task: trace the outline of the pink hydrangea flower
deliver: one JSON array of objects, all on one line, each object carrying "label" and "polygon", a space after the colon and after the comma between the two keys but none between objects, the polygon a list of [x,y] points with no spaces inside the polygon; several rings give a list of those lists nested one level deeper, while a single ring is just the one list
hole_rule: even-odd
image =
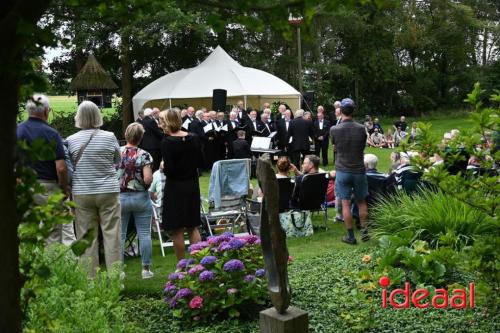
[{"label": "pink hydrangea flower", "polygon": [[198,296],[194,296],[189,303],[189,307],[192,309],[199,309],[203,307],[203,299],[202,297],[197,295]]}]

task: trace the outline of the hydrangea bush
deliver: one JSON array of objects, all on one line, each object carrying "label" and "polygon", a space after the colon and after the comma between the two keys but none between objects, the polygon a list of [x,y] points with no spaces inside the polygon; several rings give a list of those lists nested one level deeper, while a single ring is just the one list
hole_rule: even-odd
[{"label": "hydrangea bush", "polygon": [[204,321],[220,316],[239,317],[240,313],[256,305],[263,305],[267,297],[267,292],[263,259],[259,238],[253,235],[235,236],[230,233],[225,233],[218,236],[211,236],[205,241],[190,246],[189,251],[192,258],[179,260],[176,271],[170,274],[164,290],[165,301],[172,310],[175,317],[190,321]]}]

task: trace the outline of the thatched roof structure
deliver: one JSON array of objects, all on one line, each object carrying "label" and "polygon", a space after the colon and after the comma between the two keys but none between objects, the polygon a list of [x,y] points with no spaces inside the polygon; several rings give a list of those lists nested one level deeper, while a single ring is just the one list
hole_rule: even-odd
[{"label": "thatched roof structure", "polygon": [[118,87],[113,81],[109,73],[104,70],[104,69],[98,62],[93,54],[90,54],[88,59],[86,63],[76,77],[72,80],[71,85],[71,90],[111,90],[118,89]]}]

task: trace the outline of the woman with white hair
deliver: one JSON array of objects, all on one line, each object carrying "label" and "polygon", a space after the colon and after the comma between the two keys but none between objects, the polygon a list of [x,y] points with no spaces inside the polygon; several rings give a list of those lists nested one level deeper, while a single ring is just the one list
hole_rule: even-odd
[{"label": "woman with white hair", "polygon": [[81,240],[89,231],[93,231],[93,241],[82,256],[82,259],[90,258],[89,276],[94,276],[95,270],[99,265],[98,247],[98,226],[102,232],[106,266],[109,270],[114,262],[121,262],[121,239],[120,200],[119,196],[120,188],[115,166],[120,162],[120,154],[118,142],[113,133],[99,129],[103,123],[101,112],[97,106],[91,101],[84,101],[79,105],[75,119],[75,126],[81,130],[67,138],[68,148],[74,167],[72,194],[76,204],[75,219],[76,237]]}]

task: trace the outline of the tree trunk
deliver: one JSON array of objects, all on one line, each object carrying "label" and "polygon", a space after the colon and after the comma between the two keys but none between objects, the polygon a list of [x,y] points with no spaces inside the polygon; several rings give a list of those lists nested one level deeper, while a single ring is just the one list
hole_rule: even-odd
[{"label": "tree trunk", "polygon": [[482,65],[483,67],[487,65],[487,57],[488,41],[489,33],[487,28],[485,28],[484,31],[482,45]]},{"label": "tree trunk", "polygon": [[[17,231],[19,220],[16,210],[15,181],[14,169],[16,138],[16,118],[18,111],[18,97],[20,81],[23,69],[23,54],[26,47],[31,41],[33,34],[26,31],[26,27],[31,27],[34,31],[37,22],[50,2],[46,0],[18,0],[2,3],[2,17],[0,21],[0,46],[0,64],[0,100],[2,100],[2,120],[0,124],[0,139],[3,144],[4,159],[0,166],[0,211],[2,215],[2,220],[0,224],[0,266],[2,270],[0,277],[0,286],[2,286],[2,295],[0,299],[0,332],[16,333],[21,331],[20,289],[22,285],[19,270],[19,242]],[[23,33],[18,32],[18,22],[23,22]]]},{"label": "tree trunk", "polygon": [[122,75],[121,79],[122,93],[122,135],[127,127],[133,121],[132,96],[132,67],[130,59],[129,38],[128,34],[123,34],[121,40],[121,69]]}]

